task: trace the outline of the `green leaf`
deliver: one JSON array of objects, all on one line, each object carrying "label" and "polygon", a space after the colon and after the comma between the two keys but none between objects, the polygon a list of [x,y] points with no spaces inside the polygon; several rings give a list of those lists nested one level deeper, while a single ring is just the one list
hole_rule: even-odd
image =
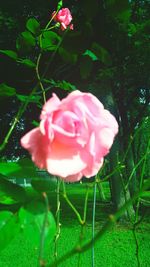
[{"label": "green leaf", "polygon": [[128,35],[129,37],[132,36],[137,33],[137,28],[138,28],[136,24],[130,23],[128,23]]},{"label": "green leaf", "polygon": [[21,169],[21,168],[18,163],[14,162],[0,162],[0,173],[6,176],[10,176],[10,175],[14,176],[12,175],[17,172],[17,171]]},{"label": "green leaf", "polygon": [[43,223],[45,218],[45,214],[47,213],[47,219],[45,226],[44,235],[44,244],[46,245],[52,241],[54,237],[56,230],[56,226],[54,218],[51,212],[49,211],[47,212],[46,207],[44,203],[39,201],[32,201],[22,208],[20,209],[19,214],[19,218],[21,222],[22,227],[22,231],[27,239],[30,240],[35,247],[39,247],[40,240],[41,236],[41,232],[43,227]]},{"label": "green leaf", "polygon": [[5,84],[6,83],[1,83],[3,84],[0,84],[0,96],[6,97],[10,97],[16,95],[16,89]]},{"label": "green leaf", "polygon": [[16,97],[22,102],[26,102],[27,100],[31,103],[35,103],[39,104],[40,102],[41,96],[35,95],[34,95],[30,97],[25,95],[17,94],[16,93]]},{"label": "green leaf", "polygon": [[66,91],[72,92],[73,91],[77,90],[76,86],[73,84],[69,82],[64,80],[60,81],[56,81],[52,79],[48,80],[49,79],[43,79],[43,82],[50,84],[54,87],[57,87]]},{"label": "green leaf", "polygon": [[93,61],[97,61],[98,59],[98,58],[91,50],[87,50],[81,55],[85,56],[89,56]]},{"label": "green leaf", "polygon": [[32,34],[37,35],[40,33],[40,25],[38,21],[34,18],[30,18],[30,20],[29,18],[26,24],[26,27]]},{"label": "green leaf", "polygon": [[6,162],[0,162],[0,173],[11,178],[31,178],[38,177],[38,174],[36,170],[35,166],[31,160],[27,158],[23,158],[25,159],[22,159],[17,162],[10,162],[4,163]]},{"label": "green leaf", "polygon": [[32,121],[32,125],[36,126],[34,127],[39,127],[39,122],[38,122],[34,120]]},{"label": "green leaf", "polygon": [[3,176],[5,175],[0,174],[0,203],[7,204],[11,204],[20,202],[24,202],[26,199],[26,194],[24,188],[7,180],[7,177]]},{"label": "green leaf", "polygon": [[91,59],[89,57],[85,56],[85,57],[81,59],[80,66],[80,74],[83,80],[84,79],[85,79],[89,77],[93,67],[93,63]]},{"label": "green leaf", "polygon": [[4,54],[11,58],[15,60],[18,58],[17,53],[11,50],[0,50],[0,53]]},{"label": "green leaf", "polygon": [[109,52],[104,48],[97,43],[95,41],[92,45],[92,49],[91,47],[92,52],[96,55],[99,60],[106,65],[109,65],[107,66],[111,65],[112,62],[111,59]]},{"label": "green leaf", "polygon": [[150,201],[145,199],[140,198],[140,201],[144,206],[149,207],[150,207]]},{"label": "green leaf", "polygon": [[42,81],[48,84],[51,84],[52,86],[56,86],[54,85],[58,82],[56,82],[52,79],[44,79],[46,78],[42,79]]},{"label": "green leaf", "polygon": [[64,80],[63,81],[59,81],[56,83],[56,87],[58,87],[66,91],[72,92],[73,91],[77,90],[76,86]]},{"label": "green leaf", "polygon": [[22,32],[21,36],[22,36],[25,42],[31,46],[35,46],[35,39],[31,33],[27,31],[23,32]]},{"label": "green leaf", "polygon": [[18,233],[19,231],[19,226],[17,218],[17,215],[12,215],[14,214],[8,211],[1,211],[0,214],[0,251],[4,249]]},{"label": "green leaf", "polygon": [[59,49],[59,53],[64,62],[71,63],[71,64],[75,64],[76,63],[78,58],[77,54],[67,51],[65,48],[61,47]]},{"label": "green leaf", "polygon": [[24,33],[23,31],[17,39],[16,43],[16,47],[19,51],[24,52],[29,51],[35,46],[36,42],[35,38],[34,37],[29,31],[25,31]]},{"label": "green leaf", "polygon": [[32,61],[29,59],[22,59],[24,60],[19,60],[19,63],[23,64],[28,67],[31,68],[35,68],[36,66],[36,64]]},{"label": "green leaf", "polygon": [[40,47],[44,50],[48,51],[52,51],[55,50],[57,45],[60,40],[61,39],[59,35],[54,32],[50,31],[47,31],[43,33],[42,36],[42,37],[39,42],[40,43]]},{"label": "green leaf", "polygon": [[55,192],[57,187],[57,183],[56,179],[52,178],[54,177],[49,177],[49,179],[48,179],[44,177],[40,179],[39,178],[37,179],[33,179],[31,182],[32,187],[37,191],[40,192],[44,192],[48,193],[53,191],[54,192]]},{"label": "green leaf", "polygon": [[57,6],[57,10],[61,9],[63,5],[63,1],[61,1],[63,0],[59,1]]},{"label": "green leaf", "polygon": [[141,193],[140,196],[146,198],[150,200],[150,191],[145,191]]}]

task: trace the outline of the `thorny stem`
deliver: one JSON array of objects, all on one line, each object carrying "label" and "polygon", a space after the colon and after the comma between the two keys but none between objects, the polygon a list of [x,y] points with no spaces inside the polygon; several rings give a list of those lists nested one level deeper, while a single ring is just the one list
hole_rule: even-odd
[{"label": "thorny stem", "polygon": [[[50,59],[49,63],[42,75],[40,78],[39,71],[39,66],[42,54],[42,51],[38,56],[36,66],[35,71],[36,69],[36,76],[37,74],[38,81],[34,88],[30,94],[28,99],[27,99],[25,103],[22,104],[17,114],[12,121],[12,125],[9,130],[4,139],[1,145],[0,146],[0,151],[4,150],[14,129],[15,129],[17,123],[20,119],[26,109],[27,106],[30,101],[30,99],[35,92],[37,90],[39,83],[42,91],[44,102],[46,101],[45,92],[45,90],[41,81],[42,79],[45,75],[56,53],[64,38],[65,34],[64,35],[58,44]],[[55,16],[53,16],[46,26],[45,29],[49,29],[48,28],[51,22],[54,17]],[[41,35],[40,37],[40,43],[41,41]],[[58,12],[57,10],[56,12]],[[67,30],[66,31],[67,33]]]},{"label": "thorny stem", "polygon": [[86,222],[87,210],[88,199],[89,193],[89,186],[87,186],[85,198],[84,207],[83,220],[85,222]]},{"label": "thorny stem", "polygon": [[41,31],[44,32],[45,32],[55,28],[57,28],[57,26],[55,25],[49,28],[45,28],[44,30]]},{"label": "thorny stem", "polygon": [[48,29],[49,26],[56,15],[57,14],[59,10],[57,10],[51,18],[45,27],[45,29]]},{"label": "thorny stem", "polygon": [[41,77],[41,81],[42,79],[46,74],[55,56],[58,49],[63,41],[65,36],[67,33],[69,29],[70,28],[67,28],[62,37],[58,43],[55,50],[51,56],[51,57],[46,67],[44,72],[43,73]]},{"label": "thorny stem", "polygon": [[[37,88],[38,84],[40,85],[43,95],[44,102],[46,102],[45,91],[42,83],[41,80],[39,73],[39,66],[42,54],[41,51],[37,59],[36,68],[36,73],[38,80],[38,82],[34,89],[32,91],[30,95],[29,94],[29,99],[27,99],[25,103],[23,103],[18,111],[17,115],[14,118],[11,126],[7,134],[4,139],[4,140],[0,146],[0,151],[2,151],[5,147],[6,146],[11,135],[16,125],[20,119],[26,108],[32,95],[33,95]],[[52,19],[49,21],[51,22],[46,25],[45,29],[47,29],[47,25],[49,25],[51,23]],[[41,35],[40,37],[40,43],[41,41]]]},{"label": "thorny stem", "polygon": [[37,59],[36,68],[36,72],[37,78],[39,82],[39,84],[41,88],[43,96],[44,104],[46,101],[45,90],[43,84],[42,84],[39,72],[39,68],[40,60],[42,55],[41,51]]},{"label": "thorny stem", "polygon": [[11,126],[6,136],[5,137],[3,142],[0,146],[0,151],[1,151],[5,148],[6,144],[7,144],[12,132],[14,129],[16,125],[19,120],[20,117],[23,112],[23,105],[21,105],[20,109],[19,109],[17,114],[14,118]]},{"label": "thorny stem", "polygon": [[136,131],[133,136],[130,136],[130,138],[128,146],[126,151],[122,160],[122,162],[124,162],[126,158],[131,146],[133,142],[133,141],[138,133],[142,130],[144,123],[141,124],[141,125]]},{"label": "thorny stem", "polygon": [[20,109],[19,109],[17,114],[12,121],[12,124],[9,130],[2,143],[0,146],[0,151],[4,150],[6,146],[13,131],[16,125],[19,121],[22,115],[26,109],[27,106],[30,101],[30,100],[32,96],[35,92],[37,88],[37,85],[32,91],[29,96],[25,102],[26,103],[21,104]]},{"label": "thorny stem", "polygon": [[[42,85],[41,78],[39,72],[39,68],[40,62],[42,55],[42,49],[38,56],[36,64],[36,68],[35,68],[38,81],[41,88],[41,89],[43,96],[44,103],[46,102],[46,98],[45,91],[43,84]],[[41,32],[47,31],[52,29],[56,27],[57,26],[53,26],[49,28],[47,28],[47,25],[48,25],[52,22],[51,21],[50,19],[50,23],[48,23],[43,31]],[[42,38],[41,40],[42,36],[42,33],[41,33],[39,37],[40,44],[41,50],[42,48]]]},{"label": "thorny stem", "polygon": [[76,215],[78,219],[80,224],[83,225],[85,223],[82,219],[81,216],[73,204],[72,204],[67,195],[64,180],[63,182],[63,196],[66,201],[71,208],[74,212]]},{"label": "thorny stem", "polygon": [[119,162],[118,165],[115,169],[116,170],[114,170],[109,174],[104,177],[103,180],[99,181],[99,183],[102,182],[106,181],[117,172],[121,170],[120,169],[126,168],[125,167],[125,166],[120,164]]},{"label": "thorny stem", "polygon": [[139,161],[135,166],[132,171],[129,177],[127,184],[125,186],[126,191],[128,187],[133,175],[134,175],[135,170],[138,168],[142,161],[144,161],[145,164],[145,160],[147,156],[147,151],[145,154]]}]

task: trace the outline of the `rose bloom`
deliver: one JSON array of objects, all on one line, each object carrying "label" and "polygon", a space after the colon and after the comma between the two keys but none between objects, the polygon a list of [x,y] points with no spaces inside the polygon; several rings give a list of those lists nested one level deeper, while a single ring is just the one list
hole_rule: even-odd
[{"label": "rose bloom", "polygon": [[103,104],[93,95],[90,93],[84,93],[77,90],[71,93],[65,98],[61,100],[54,93],[52,96],[44,105],[40,117],[40,125],[26,134],[21,140],[21,145],[31,153],[33,162],[41,169],[46,169],[50,174],[58,176],[66,181],[79,181],[84,176],[89,178],[97,174],[100,168],[102,167],[104,158],[108,153],[113,143],[114,138],[118,131],[118,125],[116,120],[110,112],[104,108]]},{"label": "rose bloom", "polygon": [[63,31],[69,27],[72,31],[73,29],[73,24],[70,24],[72,20],[72,16],[69,9],[67,8],[63,8],[60,10],[59,11],[55,16],[56,11],[55,10],[52,14],[52,18],[55,14],[54,20],[55,22],[59,22],[61,25],[61,30]]}]

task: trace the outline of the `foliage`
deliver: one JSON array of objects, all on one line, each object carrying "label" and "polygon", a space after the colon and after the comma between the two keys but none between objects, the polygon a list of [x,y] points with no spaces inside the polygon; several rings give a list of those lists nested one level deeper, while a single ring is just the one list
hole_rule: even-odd
[{"label": "foliage", "polygon": [[16,89],[7,85],[3,83],[4,84],[0,84],[0,95],[1,97],[4,96],[6,97],[13,96],[16,94]]},{"label": "foliage", "polygon": [[[150,26],[149,16],[150,8],[149,1],[121,1],[115,0],[99,1],[65,1],[66,6],[70,7],[74,15],[74,31],[61,32],[57,25],[51,20],[50,15],[56,8],[55,3],[51,3],[51,11],[47,3],[37,4],[23,1],[20,7],[20,1],[14,0],[14,5],[16,9],[14,13],[10,5],[6,8],[7,1],[3,2],[0,17],[0,27],[3,38],[2,38],[0,54],[1,56],[2,72],[0,86],[0,97],[2,113],[1,118],[2,123],[1,144],[0,149],[3,157],[0,163],[0,201],[1,205],[0,220],[0,249],[5,248],[17,234],[23,232],[27,239],[34,233],[33,245],[38,246],[39,242],[39,237],[51,240],[55,237],[55,252],[57,252],[57,240],[60,234],[59,219],[60,205],[59,192],[63,196],[81,224],[86,221],[87,202],[85,205],[83,218],[76,207],[74,207],[64,188],[58,185],[56,179],[46,180],[38,173],[30,160],[26,158],[22,149],[21,154],[22,159],[16,162],[8,162],[7,157],[12,156],[19,153],[20,146],[19,140],[28,124],[32,123],[37,125],[39,110],[46,98],[50,96],[52,91],[57,92],[60,97],[80,87],[97,95],[114,114],[120,123],[120,136],[116,142],[117,152],[113,154],[114,162],[110,156],[107,160],[101,174],[104,180],[111,179],[112,182],[119,173],[120,177],[116,185],[111,185],[111,196],[114,203],[113,191],[120,196],[119,183],[123,184],[123,191],[128,191],[133,197],[135,188],[142,195],[136,195],[135,215],[134,227],[140,220],[139,212],[142,205],[149,206],[149,193],[148,186],[143,189],[143,185],[149,180],[149,133],[150,127],[148,118],[150,98],[149,90],[150,84],[149,74],[150,62],[147,56],[150,52],[149,40]],[[47,195],[57,193],[57,199],[56,226],[51,212],[47,203]],[[25,188],[14,183],[13,179],[27,178],[31,179],[31,186],[36,192],[34,196],[30,196]],[[57,10],[64,4],[59,0]],[[42,233],[45,220],[49,224],[44,226],[46,231]],[[45,27],[46,16],[49,21]],[[123,199],[119,198],[118,206]],[[89,184],[93,189],[94,183]],[[41,244],[40,251],[44,250]],[[126,197],[124,204],[126,208]],[[9,105],[9,110],[5,107]]]},{"label": "foliage", "polygon": [[[121,223],[115,226],[106,233],[104,238],[98,241],[95,246],[95,261],[96,267],[100,262],[102,267],[112,266],[110,265],[125,267],[128,260],[132,267],[137,265],[137,261],[135,254],[136,249],[132,230],[129,224],[124,225]],[[26,239],[24,233],[21,232],[1,253],[0,261],[0,265],[3,266],[7,265],[9,267],[14,266],[21,267],[36,266],[37,264],[38,252],[32,244],[31,240]],[[63,211],[61,217],[61,235],[59,241],[59,254],[64,255],[64,250],[69,251],[76,243],[81,233],[81,229],[77,222],[73,212],[68,206],[62,196],[61,201]],[[139,243],[139,249],[140,261],[143,267],[148,266],[150,262],[149,255],[149,242],[150,238],[149,233],[149,221],[144,220],[138,227],[137,232]],[[84,204],[84,192],[86,188],[86,185],[76,184],[67,184],[67,191],[69,196],[75,205],[80,207],[81,211]],[[113,206],[107,202],[107,207],[105,202],[98,202],[96,210],[96,232],[101,227],[106,219],[112,212]],[[85,229],[85,233],[86,239],[90,239],[91,235],[91,222],[92,206],[93,205],[88,205],[87,221],[87,225]],[[60,266],[65,267],[66,265],[75,267],[78,263],[78,255],[75,255],[60,264]],[[84,266],[85,261],[88,267],[91,265],[91,250],[84,252],[81,256],[81,264]],[[52,252],[54,249],[54,244],[52,243],[46,247],[44,258],[48,264],[52,259]],[[55,193],[50,195],[51,207],[53,212],[55,211]],[[108,201],[109,200],[108,183],[104,182],[104,191]],[[93,202],[93,191],[91,187],[89,194],[89,204]],[[99,199],[99,193],[97,192],[98,201]],[[18,251],[18,246],[19,248],[19,254]],[[101,213],[99,210],[100,207]]]}]

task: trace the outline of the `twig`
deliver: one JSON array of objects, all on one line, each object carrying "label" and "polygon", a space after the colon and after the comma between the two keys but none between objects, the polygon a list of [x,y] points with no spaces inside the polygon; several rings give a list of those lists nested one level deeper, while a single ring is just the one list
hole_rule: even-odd
[{"label": "twig", "polygon": [[135,170],[138,168],[142,161],[146,162],[145,161],[146,156],[147,158],[147,154],[145,154],[139,161],[135,166],[132,171],[129,177],[128,181],[125,186],[126,191],[128,187],[133,175],[134,175]]},{"label": "twig", "polygon": [[7,144],[14,129],[16,125],[19,121],[21,117],[25,111],[27,106],[30,101],[30,100],[35,92],[37,88],[37,85],[39,84],[37,84],[32,91],[29,96],[23,104],[21,104],[20,109],[19,109],[17,114],[12,121],[12,124],[2,143],[0,146],[0,151],[4,150]]},{"label": "twig", "polygon": [[82,219],[80,214],[75,207],[71,202],[68,197],[66,191],[65,184],[63,180],[63,196],[66,201],[71,208],[74,212],[76,215],[78,219],[80,224],[83,225],[85,223]]},{"label": "twig", "polygon": [[[43,96],[44,104],[46,101],[45,90],[43,84],[42,84],[39,72],[39,66],[42,55],[42,53],[41,51],[37,59],[36,68],[36,72],[37,78],[39,82],[39,84],[41,88]],[[40,38],[41,40],[41,35]]]},{"label": "twig", "polygon": [[[51,63],[55,56],[58,49],[62,42],[67,31],[66,29],[66,31],[56,47],[55,51],[52,54],[49,62],[43,73],[40,78],[39,70],[39,66],[42,54],[42,51],[38,56],[36,66],[35,71],[36,69],[36,73],[38,80],[34,88],[27,99],[23,104],[19,110],[17,114],[13,120],[12,125],[5,137],[1,145],[0,146],[0,151],[4,150],[9,140],[12,133],[15,128],[17,123],[20,119],[26,109],[26,108],[30,101],[30,99],[32,96],[36,91],[39,85],[40,85],[42,91],[44,102],[46,101],[45,92],[44,86],[43,85],[41,81],[47,72],[48,69]],[[45,29],[47,29],[47,28],[52,20],[53,19],[51,19],[46,26]],[[41,36],[40,37],[41,39]]]}]

